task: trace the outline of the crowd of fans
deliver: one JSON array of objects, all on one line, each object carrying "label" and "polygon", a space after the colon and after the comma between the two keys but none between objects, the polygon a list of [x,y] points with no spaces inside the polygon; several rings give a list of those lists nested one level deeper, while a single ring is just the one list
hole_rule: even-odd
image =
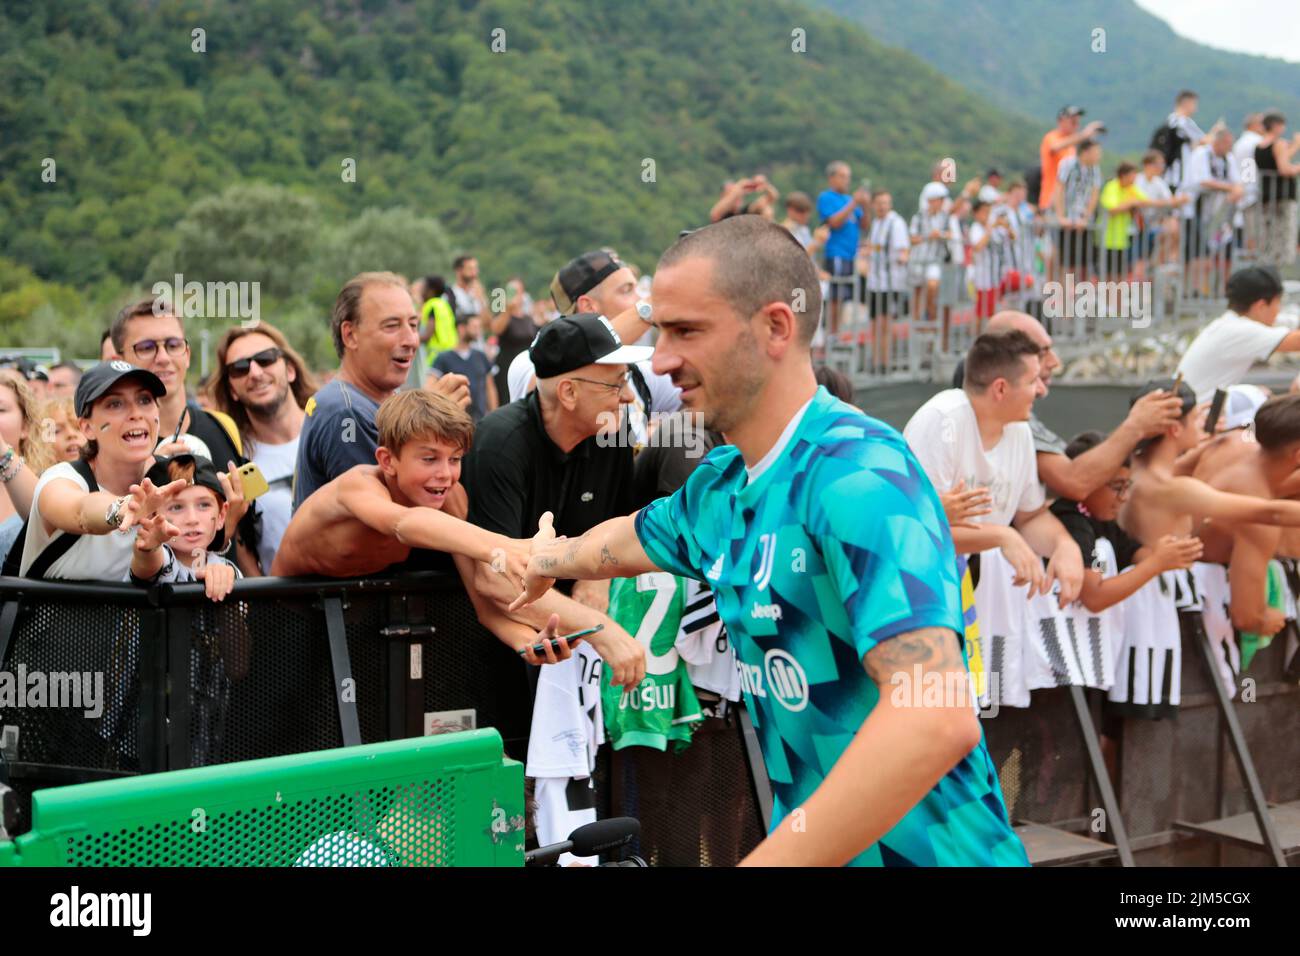
[{"label": "crowd of fans", "polygon": [[[1050,281],[1099,279],[1143,281],[1161,266],[1186,271],[1192,294],[1209,295],[1226,281],[1234,256],[1280,267],[1294,263],[1298,241],[1295,183],[1300,169],[1300,133],[1286,137],[1286,118],[1274,109],[1250,113],[1237,137],[1221,120],[1205,132],[1196,122],[1198,95],[1187,89],[1177,93],[1173,110],[1157,127],[1139,164],[1121,160],[1106,172],[1103,159],[1104,124],[1097,120],[1081,126],[1084,109],[1070,104],[1059,111],[1056,127],[1043,135],[1037,163],[1009,181],[995,168],[956,186],[955,163],[938,161],[915,206],[864,180],[854,186],[850,165],[839,160],[826,166],[827,184],[814,203],[801,191],[785,196],[784,224],[818,262],[829,306],[826,330],[833,335],[841,331],[841,303],[851,300],[866,306],[871,323],[872,367],[879,370],[888,364],[892,321],[912,316],[935,322],[942,267],[954,266],[974,305],[973,332],[977,335],[1000,305],[1024,309],[1042,318],[1043,284]],[[742,213],[775,218],[780,192],[762,175],[727,182],[710,213],[711,222]],[[944,348],[949,332],[943,317]]]},{"label": "crowd of fans", "polygon": [[[315,374],[272,323],[226,329],[218,342],[216,370],[196,393],[188,384],[192,356],[184,316],[155,296],[125,306],[104,333],[98,364],[38,367],[23,359],[0,371],[0,546],[7,575],[152,584],[200,580],[213,602],[229,598],[238,578],[258,575],[355,577],[430,568],[460,575],[482,624],[531,664],[551,664],[538,683],[528,769],[539,805],[539,839],[559,839],[594,813],[572,784],[590,780],[597,743],[683,746],[693,724],[740,698],[740,676],[707,585],[670,574],[639,575],[633,583],[565,582],[532,605],[516,608],[534,533],[575,537],[679,488],[728,424],[707,431],[680,410],[690,371],[670,377],[651,367],[653,306],[640,273],[607,247],[579,255],[558,270],[544,298],[533,300],[518,276],[491,302],[472,255],[455,259],[452,279],[363,272],[342,285],[329,322],[339,367]],[[876,362],[887,362],[893,319],[935,313],[944,267],[962,265],[974,290],[976,334],[954,388],[937,394],[914,415],[903,433],[945,508],[977,627],[967,632],[971,666],[987,699],[1024,707],[1035,688],[1080,682],[1109,694],[1112,741],[1124,716],[1165,716],[1177,706],[1181,612],[1203,611],[1229,683],[1295,612],[1270,600],[1274,559],[1300,559],[1300,547],[1282,527],[1300,527],[1300,505],[1284,500],[1300,486],[1300,396],[1271,396],[1239,382],[1254,360],[1300,348],[1300,332],[1279,320],[1282,284],[1270,268],[1240,268],[1227,282],[1229,312],[1205,329],[1173,381],[1140,390],[1125,421],[1110,433],[1057,437],[1032,412],[1060,364],[1047,327],[1026,311],[999,311],[1005,295],[1069,273],[1137,276],[1179,257],[1192,266],[1247,234],[1262,261],[1294,261],[1297,136],[1286,140],[1284,117],[1254,114],[1236,142],[1226,128],[1195,126],[1196,96],[1184,91],[1139,168],[1120,162],[1109,181],[1101,173],[1100,123],[1079,127],[1082,110],[1067,106],[1043,141],[1039,170],[1008,181],[994,168],[951,193],[947,165],[937,163],[914,208],[831,162],[821,195],[786,194],[780,222],[814,259],[825,289],[824,329],[836,334],[844,302],[864,302],[873,324]],[[751,215],[777,220],[781,193],[761,175],[726,183],[709,219]],[[842,374],[819,367],[817,381],[846,403],[854,399]],[[1208,434],[1205,408],[1218,389],[1229,389],[1226,411]],[[1272,175],[1242,181],[1242,161]],[[556,635],[589,632],[573,646]]]}]

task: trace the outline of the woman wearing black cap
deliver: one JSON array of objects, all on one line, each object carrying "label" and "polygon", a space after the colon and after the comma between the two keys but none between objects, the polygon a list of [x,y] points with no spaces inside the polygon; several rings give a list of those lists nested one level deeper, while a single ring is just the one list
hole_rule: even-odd
[{"label": "woman wearing black cap", "polygon": [[144,476],[153,462],[159,427],[158,397],[166,393],[162,382],[152,373],[118,360],[96,365],[84,375],[77,389],[75,401],[80,427],[88,442],[81,461],[59,463],[44,471],[35,488],[19,571],[24,577],[81,580],[124,580],[131,562],[134,536],[111,533],[131,528],[142,518],[155,512],[186,484],[176,480],[159,489]]}]

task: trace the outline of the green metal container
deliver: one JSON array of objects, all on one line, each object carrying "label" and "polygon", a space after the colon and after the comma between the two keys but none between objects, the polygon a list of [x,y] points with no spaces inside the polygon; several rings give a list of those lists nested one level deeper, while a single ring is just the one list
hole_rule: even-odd
[{"label": "green metal container", "polygon": [[522,764],[504,757],[501,736],[491,728],[46,789],[33,794],[33,829],[0,847],[0,866],[522,866],[524,841],[524,777]]}]

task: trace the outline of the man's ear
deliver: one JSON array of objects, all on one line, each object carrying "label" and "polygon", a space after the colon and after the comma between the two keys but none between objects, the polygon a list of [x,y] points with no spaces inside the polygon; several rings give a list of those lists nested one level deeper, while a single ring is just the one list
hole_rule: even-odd
[{"label": "man's ear", "polygon": [[576,383],[569,379],[563,379],[557,384],[555,393],[557,400],[564,409],[571,411],[576,407],[578,402],[577,387]]},{"label": "man's ear", "polygon": [[[762,320],[768,332],[768,348],[773,357],[777,357],[785,353],[798,334],[798,321],[790,306],[783,302],[774,302],[765,306],[761,312]],[[771,351],[774,347],[776,352]]]},{"label": "man's ear", "polygon": [[396,475],[396,456],[387,448],[383,446],[379,446],[376,450],[376,461],[384,474],[390,477]]},{"label": "man's ear", "polygon": [[294,383],[297,379],[297,373],[295,365],[293,363],[286,361],[286,375],[288,383]]}]

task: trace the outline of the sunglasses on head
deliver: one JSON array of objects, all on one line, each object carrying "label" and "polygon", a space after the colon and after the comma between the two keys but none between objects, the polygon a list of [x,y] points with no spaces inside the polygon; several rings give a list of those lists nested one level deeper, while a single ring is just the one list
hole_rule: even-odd
[{"label": "sunglasses on head", "polygon": [[271,367],[282,358],[283,352],[276,346],[248,357],[237,360],[226,365],[228,376],[232,379],[238,379],[246,376],[251,369],[252,363],[256,362],[259,367],[265,369]]}]

